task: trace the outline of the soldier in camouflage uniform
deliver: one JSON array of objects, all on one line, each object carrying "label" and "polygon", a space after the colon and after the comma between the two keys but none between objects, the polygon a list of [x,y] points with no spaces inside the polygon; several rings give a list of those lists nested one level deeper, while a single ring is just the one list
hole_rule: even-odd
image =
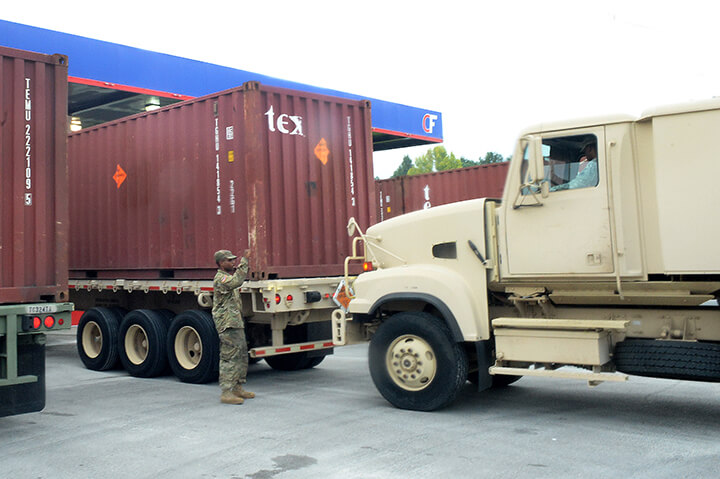
[{"label": "soldier in camouflage uniform", "polygon": [[213,283],[214,290],[212,315],[220,339],[219,382],[222,392],[220,402],[230,404],[242,404],[245,399],[256,397],[254,393],[244,390],[242,386],[246,381],[248,362],[248,353],[243,320],[241,315],[242,305],[239,293],[239,289],[246,278],[249,268],[249,250],[245,251],[236,270],[234,261],[238,258],[226,249],[215,252],[214,259],[219,268]]}]

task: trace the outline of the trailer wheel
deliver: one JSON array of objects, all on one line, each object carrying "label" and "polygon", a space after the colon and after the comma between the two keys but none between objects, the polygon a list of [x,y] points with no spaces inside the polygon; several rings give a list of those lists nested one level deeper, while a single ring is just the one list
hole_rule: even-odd
[{"label": "trailer wheel", "polygon": [[324,356],[317,356],[310,358],[309,358],[308,362],[305,367],[305,369],[309,369],[313,368],[318,365],[325,359],[326,355],[322,355]]},{"label": "trailer wheel", "polygon": [[[491,388],[499,388],[506,387],[515,382],[519,380],[523,376],[505,375],[491,375]],[[478,371],[469,373],[468,379],[473,385],[477,386],[479,382]]]},{"label": "trailer wheel", "polygon": [[410,313],[405,312],[396,314],[382,324],[371,340],[369,351],[369,364],[371,376],[376,387],[383,397],[398,408],[422,411],[429,411],[445,407],[454,400],[468,376],[468,360],[465,352],[461,345],[453,341],[450,331],[442,320],[427,313],[417,312]]},{"label": "trailer wheel", "polygon": [[167,351],[167,334],[169,322],[169,316],[163,312],[140,309],[129,312],[123,319],[119,328],[119,354],[122,365],[133,377],[154,377],[162,374],[168,370]]},{"label": "trailer wheel", "polygon": [[492,388],[501,388],[506,387],[522,378],[522,376],[508,375],[492,375]]},{"label": "trailer wheel", "polygon": [[190,310],[177,315],[170,325],[167,337],[167,344],[168,360],[174,374],[183,382],[199,384],[210,382],[218,379],[219,353],[219,340],[212,317],[208,312],[197,310]]},{"label": "trailer wheel", "polygon": [[115,368],[119,362],[118,347],[118,330],[122,315],[120,310],[99,307],[88,310],[81,316],[78,324],[76,341],[79,357],[87,369],[102,371]]},{"label": "trailer wheel", "polygon": [[720,343],[661,340],[635,339],[628,339],[617,344],[613,357],[617,370],[629,374],[644,376],[685,380],[720,382]]},{"label": "trailer wheel", "polygon": [[308,352],[300,352],[298,353],[293,353],[268,357],[264,359],[272,369],[284,371],[295,371],[305,369],[310,369],[321,363],[325,356],[308,357]]}]

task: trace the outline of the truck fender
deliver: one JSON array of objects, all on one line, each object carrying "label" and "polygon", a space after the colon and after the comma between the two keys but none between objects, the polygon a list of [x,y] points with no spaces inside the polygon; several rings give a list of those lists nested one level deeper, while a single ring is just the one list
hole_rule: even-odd
[{"label": "truck fender", "polygon": [[382,305],[392,301],[413,300],[419,300],[430,304],[438,310],[451,332],[455,341],[460,343],[464,340],[462,332],[459,327],[456,319],[449,307],[441,300],[427,293],[392,293],[384,296],[377,300],[373,305],[369,313],[373,317]]},{"label": "truck fender", "polygon": [[396,268],[381,269],[361,274],[353,284],[355,298],[350,302],[349,309],[350,314],[373,314],[389,302],[399,300],[420,300],[434,306],[442,315],[449,327],[456,341],[476,341],[490,338],[486,280],[484,274],[473,278],[473,285],[468,284],[466,277],[442,265],[419,264]]}]

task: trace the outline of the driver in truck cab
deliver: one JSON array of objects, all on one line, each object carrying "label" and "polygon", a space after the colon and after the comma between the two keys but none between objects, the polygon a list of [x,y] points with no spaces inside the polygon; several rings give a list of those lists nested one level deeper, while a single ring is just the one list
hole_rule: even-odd
[{"label": "driver in truck cab", "polygon": [[590,139],[583,144],[581,150],[581,155],[579,159],[578,172],[575,177],[568,181],[551,187],[549,191],[556,191],[580,188],[594,186],[598,184],[598,171],[597,148],[596,139]]}]

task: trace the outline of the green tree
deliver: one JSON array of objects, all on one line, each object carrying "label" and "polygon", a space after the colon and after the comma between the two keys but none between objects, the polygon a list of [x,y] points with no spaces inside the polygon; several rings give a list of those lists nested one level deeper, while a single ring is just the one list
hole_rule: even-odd
[{"label": "green tree", "polygon": [[502,155],[498,153],[494,152],[487,152],[484,158],[480,158],[478,163],[481,164],[488,164],[497,163],[501,162],[506,161]]},{"label": "green tree", "polygon": [[462,163],[452,152],[448,155],[444,147],[437,147],[442,149],[443,155],[436,155],[435,166],[436,171],[444,171],[461,168],[462,167]]},{"label": "green tree", "polygon": [[429,152],[419,157],[415,158],[413,165],[408,172],[408,175],[415,175],[419,174],[428,173],[434,171],[434,160],[430,154],[430,150],[427,151]]},{"label": "green tree", "polygon": [[410,155],[405,155],[400,165],[395,171],[391,177],[395,177],[406,176],[413,165],[413,162],[409,156]]},{"label": "green tree", "polygon": [[476,166],[481,164],[480,162],[476,162],[462,157],[460,159],[462,167],[464,168],[467,167]]},{"label": "green tree", "polygon": [[408,171],[409,175],[428,173],[435,171],[444,171],[463,167],[460,159],[457,159],[453,153],[448,154],[446,149],[442,146],[438,146],[430,149],[423,155],[415,159],[413,167]]}]

